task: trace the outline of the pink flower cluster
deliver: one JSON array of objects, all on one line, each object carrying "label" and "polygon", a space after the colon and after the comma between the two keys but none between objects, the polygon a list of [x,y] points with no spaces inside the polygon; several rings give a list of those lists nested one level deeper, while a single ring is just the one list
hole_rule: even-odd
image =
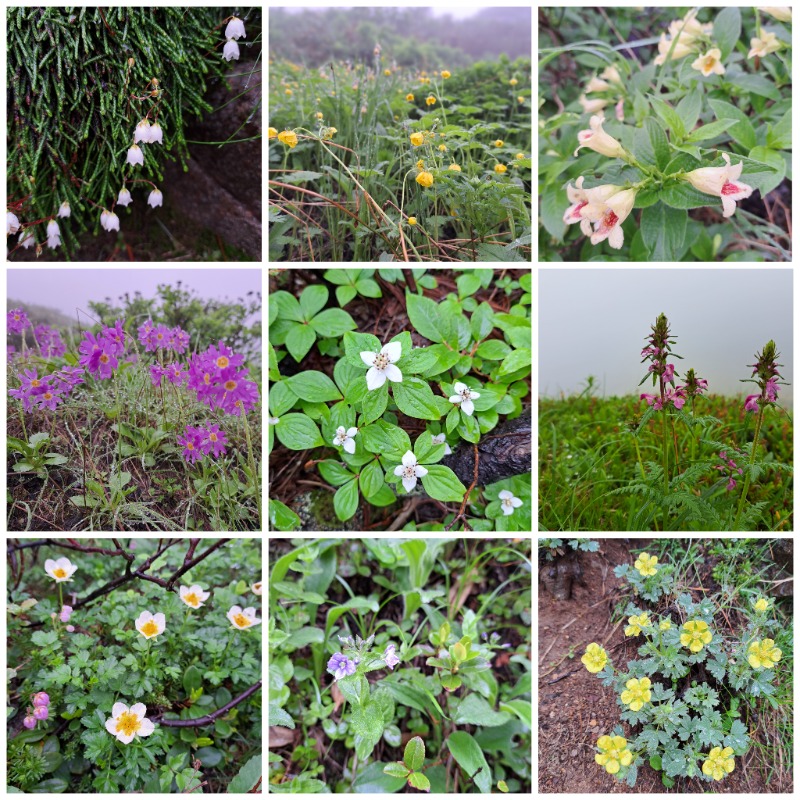
[{"label": "pink flower cluster", "polygon": [[175,362],[166,366],[162,366],[159,364],[150,365],[151,383],[156,387],[160,386],[164,377],[168,379],[171,384],[181,386],[187,382],[189,374],[181,363]]},{"label": "pink flower cluster", "polygon": [[23,721],[24,727],[28,729],[34,729],[39,721],[47,720],[49,716],[49,711],[50,699],[47,693],[43,692],[38,692],[32,697],[33,709],[28,708],[28,712]]},{"label": "pink flower cluster", "polygon": [[31,326],[31,323],[27,316],[26,312],[22,309],[13,309],[7,312],[7,332],[16,334],[21,333],[27,328]]},{"label": "pink flower cluster", "polygon": [[[765,403],[776,402],[779,388],[777,381],[777,377],[772,377],[765,384],[764,399]],[[761,393],[747,396],[745,404],[745,411],[757,411],[759,407],[759,400],[762,396]]]},{"label": "pink flower cluster", "polygon": [[25,412],[31,412],[35,409],[45,409],[54,410],[75,387],[84,382],[84,368],[67,366],[52,374],[39,377],[37,368],[24,371],[20,377],[21,383],[20,387],[8,390],[10,396],[21,401]]},{"label": "pink flower cluster", "polygon": [[663,401],[661,396],[644,393],[640,395],[640,399],[645,399],[648,405],[652,405],[657,410],[661,410],[664,406],[672,402],[676,409],[681,409],[685,403],[687,398],[685,390],[683,386],[679,386],[673,389],[667,389],[664,394]]},{"label": "pink flower cluster", "polygon": [[170,350],[178,354],[184,354],[190,345],[190,335],[178,326],[170,328],[163,324],[154,324],[152,319],[148,319],[143,325],[138,328],[138,340],[145,348],[145,352],[154,352],[160,349]]},{"label": "pink flower cluster", "polygon": [[87,330],[84,334],[84,340],[79,346],[80,357],[79,362],[88,373],[101,380],[112,378],[113,370],[118,367],[118,356],[125,355],[125,342],[124,321],[118,319],[113,327],[105,326],[100,334],[95,335]]},{"label": "pink flower cluster", "polygon": [[188,370],[188,388],[196,392],[198,401],[207,405],[212,409],[219,408],[226,413],[236,416],[246,413],[256,405],[259,399],[258,385],[253,381],[246,378],[250,371],[246,368],[240,369],[245,357],[241,355],[235,355],[221,340],[216,348],[213,344],[203,353],[193,355],[190,359]]},{"label": "pink flower cluster", "polygon": [[34,327],[34,337],[38,345],[42,357],[46,358],[50,358],[63,356],[66,351],[66,346],[62,339],[58,330],[47,325],[42,324]]},{"label": "pink flower cluster", "polygon": [[206,455],[212,455],[216,458],[225,454],[227,441],[226,434],[216,425],[204,427],[194,427],[186,425],[184,436],[178,436],[177,441],[184,449],[183,456],[190,464],[200,460]]},{"label": "pink flower cluster", "polygon": [[728,491],[732,491],[736,486],[735,474],[742,475],[743,473],[743,469],[738,467],[737,463],[732,459],[728,459],[726,451],[720,451],[718,455],[722,460],[724,464],[715,465],[714,469],[716,469],[723,473],[727,473],[729,479],[725,489]]}]

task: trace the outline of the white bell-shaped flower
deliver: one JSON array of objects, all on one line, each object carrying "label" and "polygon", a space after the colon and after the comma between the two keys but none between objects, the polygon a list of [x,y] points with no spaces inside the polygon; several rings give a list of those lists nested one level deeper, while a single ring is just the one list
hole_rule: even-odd
[{"label": "white bell-shaped flower", "polygon": [[106,230],[110,232],[115,230],[118,231],[120,230],[119,218],[114,212],[109,212],[106,221]]},{"label": "white bell-shaped flower", "polygon": [[233,39],[229,39],[226,43],[223,50],[223,58],[228,61],[232,60],[238,60],[240,55],[239,45]]},{"label": "white bell-shaped flower", "polygon": [[234,16],[230,20],[227,25],[225,31],[225,35],[226,39],[231,39],[246,38],[244,24],[242,20]]},{"label": "white bell-shaped flower", "polygon": [[131,165],[144,165],[144,160],[143,153],[139,145],[133,144],[127,153],[127,163]]},{"label": "white bell-shaped flower", "polygon": [[132,197],[130,193],[124,186],[120,191],[117,201],[117,204],[122,205],[126,207],[132,202]]},{"label": "white bell-shaped flower", "polygon": [[151,135],[151,123],[145,118],[140,121],[137,125],[134,132],[134,142],[136,143],[140,142],[149,143],[152,141]]},{"label": "white bell-shaped flower", "polygon": [[71,215],[71,209],[68,201],[64,201],[60,206],[56,217],[63,218],[69,218]]},{"label": "white bell-shaped flower", "polygon": [[148,203],[151,207],[155,208],[163,205],[163,195],[161,191],[157,188],[152,190],[148,198]]},{"label": "white bell-shaped flower", "polygon": [[15,233],[20,229],[20,221],[14,213],[7,211],[7,235]]},{"label": "white bell-shaped flower", "polygon": [[33,230],[23,230],[19,236],[18,245],[26,249],[30,248],[31,246],[35,244],[35,238]]},{"label": "white bell-shaped flower", "polygon": [[55,220],[51,220],[48,224],[47,229],[47,245],[53,250],[61,244],[60,233],[60,229],[58,224]]},{"label": "white bell-shaped flower", "polygon": [[154,143],[163,144],[163,132],[160,124],[156,121],[151,125],[150,130],[150,143]]}]

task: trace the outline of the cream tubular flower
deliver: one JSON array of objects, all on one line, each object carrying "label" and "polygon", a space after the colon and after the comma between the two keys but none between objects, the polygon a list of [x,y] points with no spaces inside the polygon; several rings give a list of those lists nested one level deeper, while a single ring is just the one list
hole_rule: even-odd
[{"label": "cream tubular flower", "polygon": [[188,606],[195,609],[202,607],[205,601],[210,597],[210,593],[206,592],[198,585],[193,585],[189,587],[181,585],[179,589],[179,595],[181,600]]},{"label": "cream tubular flower", "polygon": [[590,237],[592,244],[596,245],[607,239],[611,248],[620,249],[624,241],[624,233],[621,226],[630,214],[634,205],[636,194],[636,189],[623,189],[613,194],[602,202],[595,202],[590,198],[589,204],[580,211],[582,215],[594,223],[594,230]]},{"label": "cream tubular flower", "polygon": [[749,59],[755,56],[764,57],[769,54],[777,51],[781,49],[782,45],[774,33],[767,31],[762,31],[760,38],[756,37],[751,39],[750,43],[751,47],[747,57]]},{"label": "cream tubular flower", "polygon": [[692,64],[692,68],[698,70],[706,77],[712,74],[723,75],[725,72],[725,68],[721,61],[721,51],[717,48],[713,48],[704,55],[700,55]]},{"label": "cream tubular flower", "polygon": [[563,220],[567,225],[580,222],[582,231],[586,236],[590,236],[592,232],[590,219],[582,213],[583,209],[589,207],[591,195],[595,203],[601,203],[619,190],[618,186],[608,184],[586,190],[583,189],[584,176],[578,176],[574,186],[568,185],[566,189],[567,195],[571,205],[565,212]]},{"label": "cream tubular flower", "polygon": [[779,21],[784,22],[792,22],[792,11],[791,7],[757,7],[758,10],[768,14]]},{"label": "cream tubular flower", "polygon": [[370,367],[366,376],[368,392],[383,386],[387,379],[393,382],[402,382],[403,378],[400,370],[393,363],[401,359],[402,349],[400,342],[390,342],[383,346],[379,354],[365,351],[360,353],[361,360]]},{"label": "cream tubular flower", "polygon": [[742,161],[736,165],[731,165],[730,157],[726,152],[721,155],[727,164],[722,167],[711,167],[696,169],[685,174],[684,179],[691,183],[695,188],[704,193],[720,197],[723,205],[723,217],[729,217],[734,214],[737,200],[745,199],[752,194],[754,188],[738,181],[743,167]]},{"label": "cream tubular flower", "polygon": [[402,464],[395,467],[394,474],[402,477],[402,483],[407,492],[411,492],[415,487],[417,482],[417,478],[422,477],[428,474],[428,470],[424,467],[418,465],[416,457],[412,451],[407,451],[402,458]]},{"label": "cream tubular flower", "polygon": [[580,94],[579,101],[583,109],[584,113],[594,114],[597,112],[602,111],[607,106],[609,101],[601,98],[593,99],[587,99],[585,94]]},{"label": "cream tubular flower", "polygon": [[623,82],[619,72],[615,66],[610,65],[600,74],[600,78],[622,86]]},{"label": "cream tubular flower", "polygon": [[233,627],[240,630],[244,630],[257,625],[261,624],[261,620],[257,619],[256,615],[256,611],[254,607],[248,607],[244,609],[235,604],[227,613],[227,617],[230,621]]},{"label": "cream tubular flower", "polygon": [[667,38],[666,34],[662,34],[658,46],[659,54],[653,62],[657,65],[663,65],[666,61],[669,54],[670,60],[676,60],[696,52],[687,42],[686,38],[682,36],[675,43],[673,48],[673,40]]},{"label": "cream tubular flower", "polygon": [[594,75],[585,88],[585,92],[598,92],[610,90],[612,88],[610,84],[604,80]]},{"label": "cream tubular flower", "polygon": [[623,158],[627,156],[627,153],[619,142],[603,130],[604,117],[596,115],[591,117],[590,122],[590,130],[583,130],[578,133],[579,146],[574,153],[576,157],[578,152],[582,147],[588,147],[593,150],[609,157],[616,157]]},{"label": "cream tubular flower", "polygon": [[45,572],[58,583],[64,582],[68,582],[72,580],[72,576],[77,569],[77,565],[73,565],[66,556],[56,560],[48,559],[45,562]]},{"label": "cream tubular flower", "polygon": [[136,735],[143,737],[148,736],[154,732],[155,728],[154,723],[145,717],[147,710],[143,703],[137,703],[133,705],[129,709],[127,705],[121,702],[116,702],[112,708],[112,717],[106,721],[105,726],[108,732],[115,736],[119,741],[125,744],[131,743]]},{"label": "cream tubular flower", "polygon": [[165,628],[165,615],[160,612],[154,615],[150,612],[144,610],[135,621],[135,626],[142,636],[149,640],[164,632]]}]

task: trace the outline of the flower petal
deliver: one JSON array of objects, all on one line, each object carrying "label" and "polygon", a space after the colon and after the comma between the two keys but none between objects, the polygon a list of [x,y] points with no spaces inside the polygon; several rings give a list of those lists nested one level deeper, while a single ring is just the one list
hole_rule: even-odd
[{"label": "flower petal", "polygon": [[461,404],[461,408],[466,415],[471,416],[474,410],[474,405],[471,399],[467,398],[467,399],[463,400]]},{"label": "flower petal", "polygon": [[464,383],[460,382],[455,382],[453,386],[453,388],[454,392],[459,393],[463,392],[464,391],[468,388]]},{"label": "flower petal", "polygon": [[135,714],[137,717],[142,718],[144,717],[147,711],[145,704],[141,703],[137,703],[130,707],[130,713]]},{"label": "flower petal", "polygon": [[417,481],[416,477],[414,478],[403,478],[402,483],[407,492],[411,492],[416,486]]},{"label": "flower petal", "polygon": [[155,729],[155,725],[151,720],[147,719],[142,719],[141,721],[139,730],[137,731],[138,735],[143,737],[148,736],[153,733]]},{"label": "flower petal", "polygon": [[365,351],[360,353],[360,356],[363,362],[369,366],[373,366],[377,357],[377,355],[373,352],[369,352]]},{"label": "flower petal", "polygon": [[384,372],[385,376],[392,382],[402,382],[403,378],[401,370],[395,365],[390,363],[385,367]]},{"label": "flower petal", "polygon": [[428,470],[424,467],[418,464],[415,468],[415,473],[418,477],[422,477],[428,474]]},{"label": "flower petal", "polygon": [[390,342],[383,346],[381,350],[381,353],[388,355],[390,362],[396,362],[401,358],[402,352],[402,346],[400,342]]},{"label": "flower petal", "polygon": [[344,451],[350,454],[354,454],[356,449],[354,440],[352,438],[348,438],[344,441],[343,446]]},{"label": "flower petal", "polygon": [[112,718],[116,718],[122,714],[128,711],[128,706],[121,702],[116,702],[112,708]]},{"label": "flower petal", "polygon": [[368,371],[366,376],[368,391],[372,391],[383,386],[386,381],[386,375],[384,371],[379,370],[372,366]]}]

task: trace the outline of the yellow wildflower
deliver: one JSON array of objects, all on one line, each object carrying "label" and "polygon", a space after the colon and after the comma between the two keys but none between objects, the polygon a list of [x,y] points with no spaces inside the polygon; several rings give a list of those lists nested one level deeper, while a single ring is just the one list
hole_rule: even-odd
[{"label": "yellow wildflower", "polygon": [[582,656],[581,661],[589,672],[594,674],[600,672],[605,666],[607,662],[607,653],[601,646],[596,643],[590,643],[587,647],[584,655]]},{"label": "yellow wildflower", "polygon": [[504,141],[499,139],[497,140],[495,140],[494,145],[496,147],[501,147],[504,145]]},{"label": "yellow wildflower", "polygon": [[318,112],[320,111],[316,112],[315,116],[318,120],[322,120],[324,116],[323,112]]},{"label": "yellow wildflower", "polygon": [[511,86],[515,86],[518,84],[518,80],[515,78],[511,78],[513,79],[510,79],[509,83]]},{"label": "yellow wildflower", "polygon": [[646,677],[639,680],[632,678],[626,682],[626,689],[622,692],[621,697],[622,702],[630,707],[631,710],[635,712],[640,710],[644,704],[650,701],[651,697],[651,680]]},{"label": "yellow wildflower", "polygon": [[293,148],[297,145],[298,141],[297,135],[292,131],[286,130],[278,134],[278,139],[285,144],[291,148]]},{"label": "yellow wildflower", "polygon": [[410,102],[414,102],[415,98],[414,94],[410,93],[406,95],[406,101]]},{"label": "yellow wildflower", "polygon": [[706,623],[701,620],[695,620],[684,623],[683,628],[686,633],[681,633],[680,640],[681,645],[689,648],[691,652],[696,653],[700,651],[705,645],[711,642],[713,636]]},{"label": "yellow wildflower", "polygon": [[270,127],[269,126],[268,131],[268,137],[269,139],[277,137],[278,132],[276,128]]},{"label": "yellow wildflower", "polygon": [[650,556],[648,553],[644,552],[639,555],[634,564],[634,567],[639,571],[642,576],[646,577],[654,575],[657,573],[655,566],[658,560],[656,556]]},{"label": "yellow wildflower", "polygon": [[719,747],[714,747],[709,753],[708,757],[704,762],[702,768],[703,775],[711,776],[716,781],[722,780],[727,774],[733,771],[735,764],[733,754],[733,750],[730,746],[723,749]]},{"label": "yellow wildflower", "polygon": [[517,153],[515,157],[517,160],[521,160],[525,158],[525,155],[522,153]]},{"label": "yellow wildflower", "polygon": [[619,771],[621,766],[628,766],[632,763],[633,755],[627,748],[627,741],[624,737],[603,735],[597,742],[597,746],[602,752],[595,755],[595,760],[597,764],[603,766],[608,774],[615,774]]},{"label": "yellow wildflower", "polygon": [[387,69],[384,70],[384,75],[386,76],[390,76],[391,74],[391,70]]},{"label": "yellow wildflower", "polygon": [[444,152],[447,150],[447,146],[445,144],[441,144],[438,146],[438,150],[442,152]]},{"label": "yellow wildflower", "polygon": [[461,172],[461,168],[458,164],[454,163],[453,163],[448,166],[448,170]]},{"label": "yellow wildflower", "polygon": [[503,174],[507,171],[507,167],[502,164],[498,164],[494,166],[494,171],[499,174]]},{"label": "yellow wildflower", "polygon": [[441,73],[441,77],[444,79],[448,79],[451,77],[451,73],[447,70],[443,70]]},{"label": "yellow wildflower", "polygon": [[757,612],[763,613],[767,611],[769,607],[769,601],[765,598],[761,597],[754,602],[754,607]]},{"label": "yellow wildflower", "polygon": [[754,669],[770,669],[775,666],[782,656],[782,651],[774,646],[775,642],[771,639],[765,639],[761,642],[755,641],[750,644],[748,651],[748,661]]},{"label": "yellow wildflower", "polygon": [[416,180],[417,183],[424,187],[430,187],[434,183],[434,179],[432,174],[427,171],[423,171],[417,175]]},{"label": "yellow wildflower", "polygon": [[422,171],[423,169],[424,171],[424,163],[423,159],[419,159],[416,164],[417,169]]},{"label": "yellow wildflower", "polygon": [[292,96],[293,93],[291,89],[287,88],[286,90],[285,88],[285,95],[288,97]]},{"label": "yellow wildflower", "polygon": [[651,625],[647,611],[638,616],[632,616],[628,618],[629,625],[625,628],[624,632],[626,636],[638,636],[641,632],[642,628],[650,627]]},{"label": "yellow wildflower", "polygon": [[324,140],[330,140],[337,133],[337,129],[334,127],[328,127],[321,130],[321,135]]},{"label": "yellow wildflower", "polygon": [[424,134],[421,132],[415,132],[410,135],[410,140],[413,146],[421,146],[424,142]]},{"label": "yellow wildflower", "polygon": [[412,216],[407,219],[408,225],[413,226],[417,224],[417,222],[416,217]]},{"label": "yellow wildflower", "polygon": [[429,95],[426,99],[426,105],[430,106],[435,104],[437,102],[436,98],[432,95]]},{"label": "yellow wildflower", "polygon": [[517,99],[518,103],[522,104],[523,103],[525,102],[525,97],[521,96],[518,96]]},{"label": "yellow wildflower", "polygon": [[671,621],[669,620],[664,620],[659,623],[659,630],[664,631],[671,629]]}]

